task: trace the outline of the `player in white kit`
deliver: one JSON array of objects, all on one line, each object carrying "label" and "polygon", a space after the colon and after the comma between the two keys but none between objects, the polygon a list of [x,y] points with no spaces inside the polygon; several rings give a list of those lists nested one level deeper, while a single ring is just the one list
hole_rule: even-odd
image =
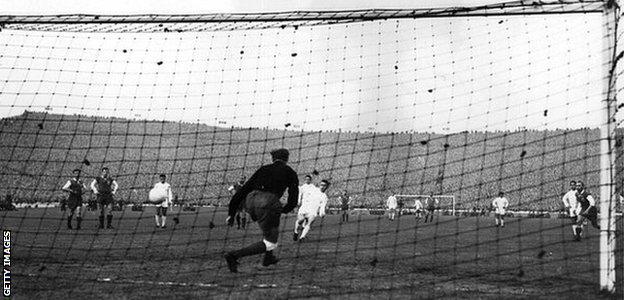
[{"label": "player in white kit", "polygon": [[388,210],[388,216],[389,220],[393,221],[395,218],[398,204],[397,202],[397,198],[393,195],[392,195],[388,197],[386,203]]},{"label": "player in white kit", "polygon": [[166,182],[166,174],[162,174],[159,176],[161,180],[154,185],[153,190],[156,190],[158,194],[163,195],[167,195],[164,201],[157,205],[157,209],[155,215],[156,227],[166,228],[166,219],[168,207],[172,204],[172,193],[170,184]]},{"label": "player in white kit", "polygon": [[423,206],[422,202],[418,199],[416,199],[414,205],[415,213],[416,217],[418,220],[422,218]]},{"label": "player in white kit", "polygon": [[495,211],[496,225],[497,226],[504,227],[504,217],[506,213],[506,210],[509,204],[508,200],[504,197],[504,193],[503,192],[499,192],[498,197],[493,200],[492,205]]},{"label": "player in white kit", "polygon": [[[293,236],[293,240],[303,242],[307,235],[314,220],[317,216],[321,217],[325,217],[325,211],[328,200],[328,196],[325,193],[329,187],[330,183],[326,180],[322,180],[320,183],[319,188],[314,187],[314,190],[310,190],[310,193],[302,199],[301,205],[298,211],[297,219],[295,225],[295,231]],[[299,235],[299,227],[303,227],[300,237]]]},{"label": "player in white kit", "polygon": [[576,237],[577,227],[578,229],[577,220],[580,206],[578,205],[577,196],[576,181],[570,181],[570,190],[563,196],[562,201],[571,220],[572,220],[572,225],[573,233]]}]

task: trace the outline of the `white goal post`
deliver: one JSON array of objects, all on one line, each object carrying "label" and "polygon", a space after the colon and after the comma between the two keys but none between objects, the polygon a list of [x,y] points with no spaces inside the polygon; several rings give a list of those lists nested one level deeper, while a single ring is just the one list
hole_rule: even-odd
[{"label": "white goal post", "polygon": [[446,210],[451,210],[453,216],[456,214],[456,197],[453,195],[404,195],[398,194],[400,195],[394,195],[397,199],[399,201],[406,198],[410,201],[412,201],[411,204],[406,205],[403,209],[413,207],[416,200],[421,200],[424,209],[425,205],[425,200],[430,198],[437,199],[440,207]]}]

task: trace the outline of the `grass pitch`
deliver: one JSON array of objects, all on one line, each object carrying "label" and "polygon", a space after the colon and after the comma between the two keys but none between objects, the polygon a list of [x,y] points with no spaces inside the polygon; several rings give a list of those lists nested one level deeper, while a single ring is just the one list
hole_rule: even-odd
[{"label": "grass pitch", "polygon": [[[65,214],[56,208],[2,212],[1,228],[12,230],[12,250],[13,294],[15,298],[74,298],[159,298],[163,299],[196,297],[227,298],[391,298],[525,298],[529,297],[564,298],[598,298],[598,231],[590,227],[582,242],[574,242],[568,219],[508,219],[506,228],[495,228],[493,218],[440,216],[432,223],[424,223],[413,216],[404,216],[393,222],[382,216],[351,216],[350,222],[341,225],[339,215],[329,215],[315,222],[306,243],[292,242],[295,215],[291,214],[282,217],[278,265],[265,268],[260,266],[261,256],[241,259],[240,273],[230,274],[222,257],[224,252],[259,240],[261,236],[256,224],[250,224],[245,231],[225,226],[225,209],[199,208],[196,212],[180,212],[178,225],[172,221],[177,209],[169,213],[167,229],[154,228],[154,208],[146,208],[144,212],[122,211],[115,214],[113,230],[98,230],[96,212],[86,212],[82,230],[67,230]],[[622,237],[620,233],[617,254],[618,282],[622,282]],[[618,222],[618,232],[622,232],[622,218]],[[623,296],[619,289],[615,298]]]}]

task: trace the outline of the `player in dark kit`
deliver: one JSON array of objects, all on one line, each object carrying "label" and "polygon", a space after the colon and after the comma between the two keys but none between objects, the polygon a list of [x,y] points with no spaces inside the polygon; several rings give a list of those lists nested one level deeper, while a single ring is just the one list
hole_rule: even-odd
[{"label": "player in dark kit", "polygon": [[[241,229],[241,226],[244,230],[245,229],[247,222],[247,213],[243,210],[242,205],[241,205],[237,211],[235,219],[237,224],[237,229]],[[242,176],[240,180],[228,188],[228,190],[231,194],[232,196],[238,192],[242,187],[246,181],[246,177]]]},{"label": "player in dark kit", "polygon": [[341,219],[341,223],[350,221],[349,220],[349,208],[351,200],[351,198],[348,194],[347,190],[344,190],[342,194],[339,197],[341,208],[342,215]]},{"label": "player in dark kit", "polygon": [[435,213],[436,208],[438,204],[438,200],[434,198],[433,194],[431,194],[430,197],[425,200],[425,210],[426,208],[425,217],[425,223],[427,223],[429,218],[429,222],[433,222],[433,220]]},{"label": "player in dark kit", "polygon": [[[273,255],[273,251],[277,246],[279,232],[280,214],[292,211],[297,205],[299,193],[297,173],[287,165],[289,154],[287,149],[278,149],[270,152],[274,163],[260,167],[233,197],[230,202],[227,222],[229,226],[233,225],[236,213],[241,205],[249,214],[252,220],[258,223],[263,235],[263,240],[238,250],[229,252],[225,256],[230,272],[238,272],[238,258],[265,253],[262,266],[268,266],[278,263],[277,258]],[[287,188],[288,190],[288,199],[287,204],[283,206],[279,200]]]},{"label": "player in dark kit", "polygon": [[114,203],[114,199],[113,197],[116,192],[118,188],[117,182],[109,176],[109,171],[107,167],[103,167],[102,170],[101,176],[95,178],[91,184],[91,189],[96,195],[98,204],[100,209],[99,224],[99,228],[102,229],[104,228],[104,217],[106,214],[107,224],[107,228],[112,230],[112,219],[113,217],[112,212],[112,208]]},{"label": "player in dark kit", "polygon": [[84,192],[87,188],[86,187],[80,178],[81,172],[80,168],[73,170],[73,177],[63,186],[62,190],[69,193],[66,202],[69,209],[70,213],[68,217],[67,224],[68,229],[73,229],[72,224],[72,220],[75,212],[77,216],[76,219],[76,229],[81,229],[82,215],[81,217],[82,209],[82,196]]},{"label": "player in dark kit", "polygon": [[577,226],[576,231],[575,240],[579,241],[583,230],[583,226],[586,220],[590,221],[593,227],[600,229],[597,219],[597,210],[595,205],[595,201],[593,197],[590,192],[586,190],[583,182],[579,181],[576,184],[576,193],[577,205],[580,206],[580,211],[577,218]]}]

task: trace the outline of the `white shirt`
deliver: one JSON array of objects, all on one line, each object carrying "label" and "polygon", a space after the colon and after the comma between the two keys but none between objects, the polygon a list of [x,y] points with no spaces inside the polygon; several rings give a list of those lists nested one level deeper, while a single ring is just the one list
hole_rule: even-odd
[{"label": "white shirt", "polygon": [[397,207],[397,200],[395,196],[389,196],[386,203],[389,209],[396,209]]},{"label": "white shirt", "polygon": [[299,187],[299,192],[298,205],[302,205],[303,202],[305,198],[310,197],[310,196],[319,189],[313,184],[304,184]]},{"label": "white shirt", "polygon": [[167,207],[172,204],[171,203],[173,198],[170,184],[166,182],[164,183],[158,182],[154,185],[153,190],[159,191],[159,194],[165,194],[167,195],[167,199],[161,203],[158,205],[162,207]]},{"label": "white shirt", "polygon": [[495,209],[495,213],[498,214],[505,214],[505,211],[509,204],[508,200],[504,197],[498,197],[493,200],[492,204]]},{"label": "white shirt", "polygon": [[562,201],[566,208],[576,208],[577,205],[576,190],[570,190],[563,196]]},{"label": "white shirt", "polygon": [[310,189],[306,197],[303,198],[301,206],[299,209],[299,214],[309,214],[321,216],[321,217],[325,215],[325,210],[328,199],[327,195],[318,188],[314,187],[314,189]]},{"label": "white shirt", "polygon": [[414,204],[415,209],[422,209],[423,207],[422,203],[421,201],[417,199],[416,201],[415,199],[415,206]]}]

